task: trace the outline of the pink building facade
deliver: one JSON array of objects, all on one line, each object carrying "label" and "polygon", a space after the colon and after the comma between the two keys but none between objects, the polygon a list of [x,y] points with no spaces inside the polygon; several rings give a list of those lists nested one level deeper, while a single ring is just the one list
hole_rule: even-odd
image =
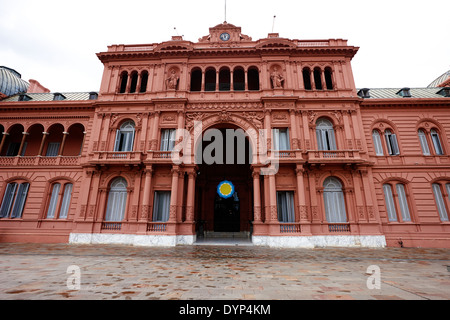
[{"label": "pink building facade", "polygon": [[340,39],[310,41],[286,39],[276,34],[255,41],[241,33],[241,28],[225,22],[209,29],[209,34],[194,42],[177,37],[162,43],[138,45],[113,45],[97,55],[105,67],[99,93],[48,93],[20,94],[1,101],[0,126],[3,134],[0,146],[0,242],[19,242],[114,243],[155,246],[191,245],[200,238],[220,234],[246,235],[257,245],[278,247],[365,246],[450,247],[450,146],[447,139],[450,134],[449,88],[356,89],[350,62],[359,49]]}]

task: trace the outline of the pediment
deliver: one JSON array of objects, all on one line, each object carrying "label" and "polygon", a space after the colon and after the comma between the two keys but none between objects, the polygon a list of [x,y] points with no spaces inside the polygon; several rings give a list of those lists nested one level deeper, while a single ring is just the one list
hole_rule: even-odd
[{"label": "pediment", "polygon": [[294,48],[296,47],[294,43],[286,39],[278,38],[274,39],[265,39],[261,40],[259,44],[255,47],[259,49],[289,48]]},{"label": "pediment", "polygon": [[188,51],[192,50],[192,46],[190,42],[184,41],[171,41],[169,42],[164,42],[157,46],[154,50],[155,52],[162,51]]}]

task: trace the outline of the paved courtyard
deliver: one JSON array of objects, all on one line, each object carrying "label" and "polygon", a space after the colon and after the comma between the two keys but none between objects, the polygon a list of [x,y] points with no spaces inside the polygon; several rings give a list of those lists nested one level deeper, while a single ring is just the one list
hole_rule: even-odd
[{"label": "paved courtyard", "polygon": [[380,300],[403,299],[410,300],[433,299],[450,300],[450,249],[392,248],[377,249],[347,248],[300,249],[279,249],[241,245],[200,245],[165,248],[101,245],[33,244],[10,244],[0,243],[0,299],[51,299],[109,299],[159,299],[208,300],[212,299],[245,300],[351,299],[364,300],[375,299]]}]

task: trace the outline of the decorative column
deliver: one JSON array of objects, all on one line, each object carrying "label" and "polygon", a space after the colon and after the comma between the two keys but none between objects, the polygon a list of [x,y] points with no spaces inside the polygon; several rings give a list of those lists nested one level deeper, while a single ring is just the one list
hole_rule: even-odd
[{"label": "decorative column", "polygon": [[[23,135],[20,146],[18,152],[18,154],[16,155],[21,156],[23,148],[26,138],[27,135],[29,135],[29,133],[25,132],[22,133]],[[1,151],[1,146],[0,149]]]},{"label": "decorative column", "polygon": [[297,185],[298,207],[299,217],[299,221],[305,223],[305,222],[309,222],[308,219],[307,209],[306,202],[305,191],[304,180],[303,176],[304,170],[302,166],[298,164],[296,170],[295,168],[296,173]]},{"label": "decorative column", "polygon": [[153,125],[153,129],[151,138],[150,143],[150,150],[155,151],[157,148],[157,138],[159,126],[159,123],[160,111],[156,111],[154,114]]},{"label": "decorative column", "polygon": [[63,132],[63,138],[58,152],[58,156],[62,156],[65,144],[66,139],[69,134],[68,132]]},{"label": "decorative column", "polygon": [[244,72],[245,78],[244,83],[245,81],[245,91],[248,91],[248,70],[245,70]]},{"label": "decorative column", "polygon": [[290,117],[291,129],[292,145],[292,149],[294,150],[298,150],[299,148],[299,144],[297,132],[296,109],[290,109]]},{"label": "decorative column", "polygon": [[188,176],[187,201],[186,199],[186,222],[190,223],[194,222],[194,214],[195,192],[195,187],[196,175],[195,169],[192,170],[187,172]]},{"label": "decorative column", "polygon": [[178,191],[179,167],[177,166],[173,166],[172,171],[171,195],[170,202],[170,207],[169,218],[168,222],[176,223],[176,212],[178,195]]},{"label": "decorative column", "polygon": [[202,70],[202,78],[201,87],[201,91],[203,91],[204,93],[205,89],[205,70]]},{"label": "decorative column", "polygon": [[2,151],[4,144],[6,140],[6,137],[10,134],[6,132],[3,132],[2,135],[3,135],[2,138],[0,145],[0,152]]},{"label": "decorative column", "polygon": [[270,213],[270,221],[273,222],[277,222],[278,220],[277,213],[276,184],[275,175],[270,173],[269,178],[269,193]]},{"label": "decorative column", "polygon": [[145,173],[144,187],[143,194],[142,202],[141,213],[139,220],[143,221],[147,221],[149,217],[150,201],[150,197],[152,178],[153,171],[151,165],[146,168]]},{"label": "decorative column", "polygon": [[48,134],[50,133],[46,132],[41,133],[43,134],[40,147],[39,149],[38,156],[42,156],[42,153],[45,142],[47,135],[50,135]]},{"label": "decorative column", "polygon": [[82,155],[82,151],[84,146],[87,132],[85,131],[83,131],[83,137],[82,142],[80,148],[79,155]]},{"label": "decorative column", "polygon": [[261,223],[261,204],[260,183],[260,174],[259,170],[254,169],[252,174],[253,178],[253,199],[254,203],[253,207],[254,213],[254,223]]}]

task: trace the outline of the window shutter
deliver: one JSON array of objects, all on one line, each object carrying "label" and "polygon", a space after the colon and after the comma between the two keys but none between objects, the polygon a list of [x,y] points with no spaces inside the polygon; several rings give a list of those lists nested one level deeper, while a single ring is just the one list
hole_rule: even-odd
[{"label": "window shutter", "polygon": [[389,221],[397,221],[397,216],[394,202],[393,197],[391,185],[387,184],[384,184],[383,187],[386,205],[388,216]]},{"label": "window shutter", "polygon": [[69,183],[65,185],[64,190],[63,198],[60,211],[59,218],[62,219],[66,219],[68,214],[69,204],[70,206],[71,194],[73,186],[73,185]]},{"label": "window shutter", "polygon": [[423,155],[430,155],[430,151],[428,145],[425,134],[423,131],[424,130],[419,130],[418,133],[419,138],[422,150]]},{"label": "window shutter", "polygon": [[11,215],[11,218],[20,218],[22,214],[27,195],[29,184],[27,183],[22,183],[24,184],[20,184],[17,193],[16,200],[15,200]]},{"label": "window shutter", "polygon": [[402,213],[402,220],[405,221],[411,221],[409,209],[407,201],[407,199],[404,186],[403,184],[397,184],[396,187],[399,201],[401,213]]},{"label": "window shutter", "polygon": [[49,218],[50,219],[55,217],[55,212],[58,198],[61,185],[58,183],[57,183],[53,185],[47,213],[47,218]]},{"label": "window shutter", "polygon": [[0,217],[3,218],[7,217],[10,211],[14,197],[17,186],[17,183],[9,183],[7,186],[0,210]]}]

